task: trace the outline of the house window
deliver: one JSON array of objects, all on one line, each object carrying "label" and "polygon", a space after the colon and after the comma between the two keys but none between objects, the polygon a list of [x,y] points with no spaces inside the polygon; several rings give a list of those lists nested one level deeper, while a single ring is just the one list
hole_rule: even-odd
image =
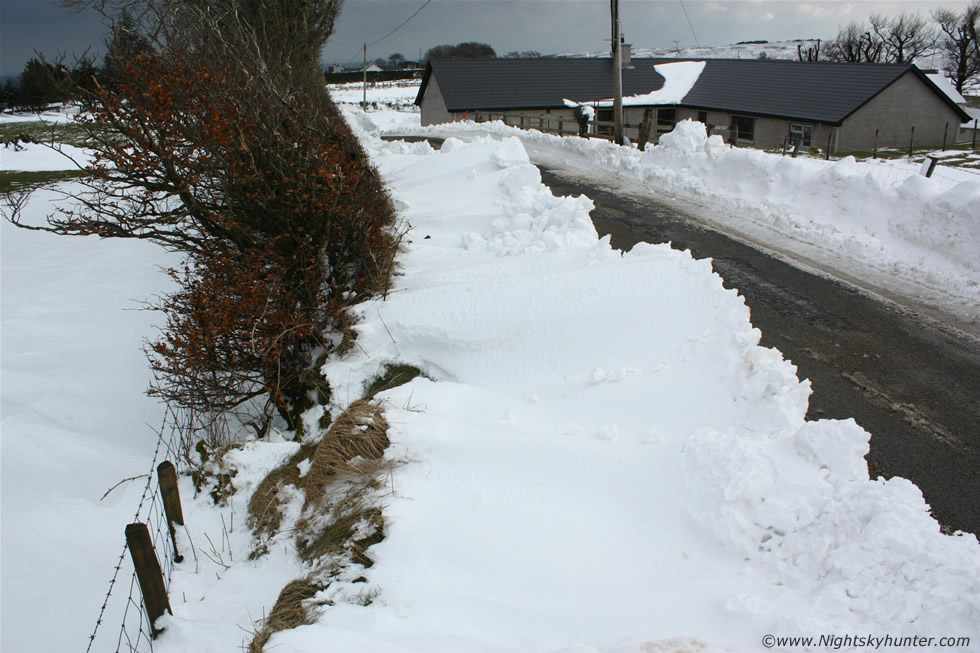
[{"label": "house window", "polygon": [[664,133],[672,131],[676,123],[676,109],[658,109],[657,114],[657,129],[658,133]]},{"label": "house window", "polygon": [[811,125],[795,123],[789,123],[789,144],[795,146],[798,141],[802,147],[811,147],[812,129]]},{"label": "house window", "polygon": [[742,116],[732,116],[731,126],[730,128],[732,141],[747,141],[751,142],[755,140],[754,136],[755,118]]},{"label": "house window", "polygon": [[[614,122],[614,109],[598,109],[596,113],[596,122],[603,123],[610,123]],[[610,136],[613,132],[613,126],[606,124],[604,125],[596,125],[596,134],[604,136]]]},{"label": "house window", "polygon": [[697,121],[703,124],[708,125],[708,111],[697,111]]}]

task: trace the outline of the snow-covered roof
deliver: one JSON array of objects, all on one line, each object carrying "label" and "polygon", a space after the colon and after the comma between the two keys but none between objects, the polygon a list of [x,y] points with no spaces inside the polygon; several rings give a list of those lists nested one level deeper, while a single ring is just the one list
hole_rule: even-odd
[{"label": "snow-covered roof", "polygon": [[[940,94],[945,102],[965,120],[967,116],[951,98],[940,91],[912,64],[843,64],[828,62],[803,62],[782,60],[712,59],[696,62],[686,59],[633,59],[630,66],[623,70],[623,97],[636,97],[635,104],[679,104],[696,108],[810,121],[837,125],[901,77],[910,73],[919,77],[932,92]],[[566,99],[578,103],[598,103],[612,97],[612,59],[539,58],[525,59],[445,60],[429,62],[416,103],[420,105],[432,74],[436,77],[448,111],[548,109],[567,106]],[[659,67],[676,63],[699,64],[702,68],[685,94],[679,100],[665,81]]]},{"label": "snow-covered roof", "polygon": [[973,127],[974,121],[980,120],[980,108],[972,107],[964,107],[964,111],[969,115],[969,120],[964,122],[965,126]]},{"label": "snow-covered roof", "polygon": [[[661,88],[645,93],[627,96],[623,97],[623,106],[643,106],[679,104],[690,91],[698,79],[705,66],[705,61],[680,61],[654,65],[654,70],[663,77],[664,81]],[[612,100],[608,99],[594,103],[600,106],[608,106],[612,104]],[[575,106],[579,103],[566,99],[565,106]]]},{"label": "snow-covered roof", "polygon": [[924,75],[954,102],[959,105],[966,105],[967,102],[963,95],[958,92],[955,87],[946,76],[939,73],[927,73]]}]

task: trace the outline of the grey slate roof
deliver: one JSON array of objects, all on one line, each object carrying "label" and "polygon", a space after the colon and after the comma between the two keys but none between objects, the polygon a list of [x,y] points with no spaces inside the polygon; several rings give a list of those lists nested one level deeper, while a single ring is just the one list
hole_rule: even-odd
[{"label": "grey slate roof", "polygon": [[[436,60],[429,63],[417,101],[421,102],[429,76],[434,72],[449,111],[461,111],[473,109],[523,109],[564,107],[563,100],[588,101],[612,97],[612,61],[607,58],[537,58],[529,59]],[[638,94],[661,88],[664,80],[650,65],[624,71],[623,82],[624,94]]]},{"label": "grey slate roof", "polygon": [[[777,60],[705,59],[705,67],[700,77],[680,104],[687,107],[818,122],[837,125],[903,75],[910,71],[966,120],[966,114],[912,64],[847,64]],[[612,98],[611,58],[542,58],[538,59],[435,60],[429,64],[416,103],[421,103],[430,75],[435,75],[449,111],[559,108],[565,98],[583,102]],[[634,59],[631,66],[623,71],[624,96],[646,93],[662,88],[663,78],[653,70],[653,65],[694,59]]]}]

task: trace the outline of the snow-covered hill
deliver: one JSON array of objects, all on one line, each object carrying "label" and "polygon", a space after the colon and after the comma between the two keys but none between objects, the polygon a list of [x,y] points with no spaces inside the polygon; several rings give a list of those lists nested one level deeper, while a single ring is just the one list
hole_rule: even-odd
[{"label": "snow-covered hill", "polygon": [[[798,46],[802,47],[805,53],[807,48],[816,46],[817,39],[800,39],[791,41],[753,41],[721,46],[644,48],[636,44],[632,45],[632,56],[639,58],[729,58],[733,59],[744,58],[752,59],[763,58],[786,59],[798,60]],[[608,50],[574,53],[563,53],[555,55],[561,57],[609,57]]]}]

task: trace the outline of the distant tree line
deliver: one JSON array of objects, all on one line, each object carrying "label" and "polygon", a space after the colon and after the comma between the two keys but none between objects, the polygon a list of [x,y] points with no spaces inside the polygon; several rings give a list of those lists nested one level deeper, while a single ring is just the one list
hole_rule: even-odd
[{"label": "distant tree line", "polygon": [[436,46],[428,50],[423,58],[426,61],[450,59],[492,59],[498,57],[493,47],[485,43],[469,42],[453,45],[445,44]]},{"label": "distant tree line", "polygon": [[[488,44],[475,42],[466,42],[453,45],[449,44],[442,44],[429,49],[423,57],[423,62],[434,60],[457,59],[489,59],[498,58],[498,55],[493,47]],[[502,58],[539,58],[543,56],[539,51],[531,50],[512,51],[505,54]]]},{"label": "distant tree line", "polygon": [[52,104],[77,100],[82,93],[93,91],[102,72],[92,60],[84,57],[70,67],[60,59],[55,62],[49,62],[38,56],[28,60],[16,81],[8,78],[0,89],[0,110],[15,109],[38,111]]},{"label": "distant tree line", "polygon": [[822,45],[820,41],[809,47],[797,46],[800,61],[814,61],[823,60],[847,63],[911,63],[925,55],[937,52],[942,55],[941,70],[961,93],[970,83],[980,79],[980,0],[975,0],[963,11],[942,8],[933,11],[930,20],[919,15],[905,12],[891,17],[878,14],[871,15],[867,24],[853,21],[841,28],[836,37]]}]

